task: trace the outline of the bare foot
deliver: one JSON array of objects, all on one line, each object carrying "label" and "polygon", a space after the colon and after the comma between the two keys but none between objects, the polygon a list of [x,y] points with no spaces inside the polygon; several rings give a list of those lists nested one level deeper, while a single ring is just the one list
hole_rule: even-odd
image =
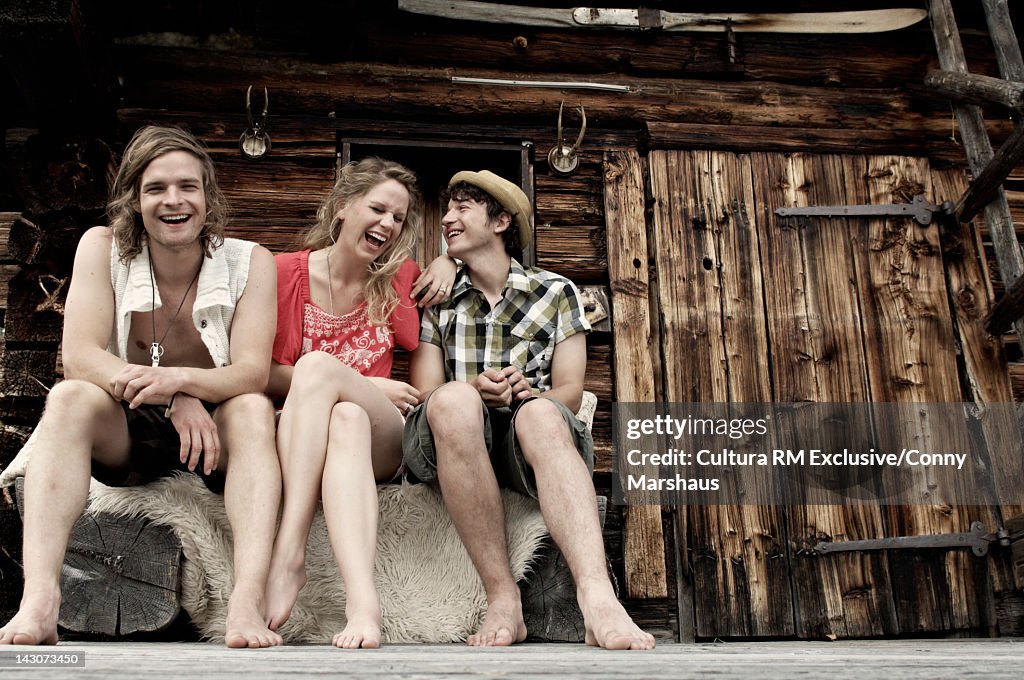
[{"label": "bare foot", "polygon": [[523,617],[521,601],[517,590],[514,597],[496,598],[488,603],[488,610],[478,631],[467,639],[467,643],[471,646],[508,646],[523,641],[526,637],[527,631]]},{"label": "bare foot", "polygon": [[27,594],[23,597],[19,611],[0,631],[0,644],[33,645],[52,645],[58,642],[57,625],[60,602],[59,589],[56,595],[50,594],[32,597]]},{"label": "bare foot", "polygon": [[290,615],[299,593],[307,581],[307,577],[303,562],[297,569],[285,565],[283,560],[272,559],[268,576],[265,595],[266,611],[266,621],[270,630],[275,631],[286,622]]},{"label": "bare foot", "polygon": [[653,636],[645,632],[636,625],[615,596],[610,586],[598,589],[599,594],[587,597],[578,590],[578,599],[584,618],[586,644],[614,650],[647,650],[655,648],[655,640]]},{"label": "bare foot", "polygon": [[229,601],[225,629],[225,643],[228,648],[259,648],[279,645],[283,643],[281,636],[268,628],[262,615],[256,598],[247,598],[236,589]]},{"label": "bare foot", "polygon": [[377,615],[362,616],[346,615],[347,623],[344,629],[333,636],[332,644],[337,647],[347,649],[374,649],[380,647],[381,639],[379,610]]}]

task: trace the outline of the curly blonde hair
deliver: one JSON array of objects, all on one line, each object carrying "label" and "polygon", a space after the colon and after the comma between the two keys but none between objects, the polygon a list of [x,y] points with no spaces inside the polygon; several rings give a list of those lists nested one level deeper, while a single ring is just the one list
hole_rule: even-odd
[{"label": "curly blonde hair", "polygon": [[316,222],[304,239],[303,246],[313,251],[334,244],[340,220],[335,216],[339,208],[364,196],[377,185],[389,180],[397,180],[409,193],[409,208],[399,235],[390,248],[372,261],[369,266],[369,278],[365,291],[369,319],[373,325],[385,325],[400,301],[392,282],[402,264],[414,249],[423,221],[423,199],[414,173],[401,164],[376,157],[369,157],[356,162],[350,162],[343,167],[333,189],[318,209]]},{"label": "curly blonde hair", "polygon": [[138,211],[141,178],[145,170],[154,159],[174,151],[184,151],[190,153],[200,161],[206,206],[206,213],[199,239],[204,254],[209,257],[213,249],[223,242],[228,213],[228,203],[217,183],[213,161],[204,146],[192,135],[180,128],[169,126],[145,126],[135,133],[125,150],[111,189],[111,197],[107,206],[108,220],[123,263],[127,263],[142,250],[146,234],[141,215]]}]

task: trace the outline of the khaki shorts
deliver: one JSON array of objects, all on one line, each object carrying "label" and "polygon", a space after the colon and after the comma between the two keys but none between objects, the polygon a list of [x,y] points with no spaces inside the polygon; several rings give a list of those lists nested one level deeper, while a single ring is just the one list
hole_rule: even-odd
[{"label": "khaki shorts", "polygon": [[[530,400],[526,400],[511,408],[495,408],[483,407],[485,442],[499,487],[511,489],[537,499],[534,474],[521,452],[514,430],[515,418],[519,408]],[[425,413],[429,397],[409,414],[405,426],[403,438],[403,459],[409,481],[435,483],[437,479],[437,459],[433,435]],[[594,447],[591,433],[569,408],[557,400],[550,399],[558,408],[570,432],[577,450],[591,473],[594,466]]]}]

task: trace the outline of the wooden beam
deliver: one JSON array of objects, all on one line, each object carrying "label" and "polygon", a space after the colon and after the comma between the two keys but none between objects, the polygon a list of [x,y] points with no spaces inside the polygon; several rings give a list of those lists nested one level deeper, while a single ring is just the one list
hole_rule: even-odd
[{"label": "wooden beam", "polygon": [[1008,287],[1004,295],[992,308],[985,318],[984,323],[985,330],[993,336],[997,336],[1009,330],[1017,320],[1024,316],[1024,278],[1020,278]]},{"label": "wooden beam", "polygon": [[980,105],[994,103],[1013,109],[1018,109],[1024,106],[1024,83],[1014,82],[988,76],[950,72],[939,70],[930,70],[925,77],[925,85],[940,94],[955,101]]},{"label": "wooden beam", "polygon": [[[1024,271],[1024,258],[1014,230],[1013,222],[1004,190],[1001,186],[996,190],[995,198],[985,206],[984,212],[1002,278],[1009,286],[1018,279]],[[930,0],[929,11],[940,67],[946,71],[966,74],[968,70],[964,53],[950,0]],[[970,169],[977,178],[993,156],[981,111],[977,106],[965,104],[955,104],[954,108]],[[1014,324],[1020,345],[1024,349],[1024,322],[1018,321]]]},{"label": "wooden beam", "polygon": [[[616,352],[614,362],[617,402],[651,403],[655,401],[653,356],[658,350],[652,346],[648,272],[648,261],[643,174],[640,157],[635,151],[605,153],[605,210],[608,238],[608,259],[613,311],[613,328]],[[660,505],[635,505],[625,507],[625,541],[624,552],[626,587],[629,597],[638,598],[668,597],[664,539]]]},{"label": "wooden beam", "polygon": [[1024,81],[1024,61],[1019,43],[1014,32],[1007,0],[983,0],[983,4],[987,23],[1002,78],[1009,81]]},{"label": "wooden beam", "polygon": [[966,222],[970,220],[996,197],[997,192],[1007,178],[1024,156],[1024,126],[1020,126],[1003,144],[998,151],[975,178],[959,201],[956,210],[956,215],[959,221]]},{"label": "wooden beam", "polygon": [[776,126],[679,122],[647,120],[645,140],[650,149],[704,149],[727,150],[746,153],[760,151],[833,153],[898,153],[960,162],[963,158],[963,149],[950,138],[948,129],[908,134],[889,127],[847,127],[831,128],[822,126],[804,127],[781,125]]}]

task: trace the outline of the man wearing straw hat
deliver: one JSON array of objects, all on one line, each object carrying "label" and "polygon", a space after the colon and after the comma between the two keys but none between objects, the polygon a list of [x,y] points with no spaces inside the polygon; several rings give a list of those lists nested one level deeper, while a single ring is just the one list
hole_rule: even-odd
[{"label": "man wearing straw hat", "polygon": [[411,476],[438,484],[455,526],[484,585],[489,607],[480,628],[467,640],[471,646],[503,646],[523,641],[527,635],[518,588],[509,567],[500,488],[509,488],[538,499],[545,522],[572,570],[589,644],[616,649],[651,649],[655,639],[635,625],[615,596],[608,575],[593,483],[593,442],[587,429],[574,415],[581,403],[586,362],[585,333],[590,330],[577,289],[569,280],[548,271],[522,266],[514,257],[530,242],[533,210],[519,186],[487,170],[460,172],[453,176],[444,194],[448,209],[442,221],[448,255],[463,262],[447,301],[425,311],[412,385],[429,397],[408,416],[403,453]]}]

